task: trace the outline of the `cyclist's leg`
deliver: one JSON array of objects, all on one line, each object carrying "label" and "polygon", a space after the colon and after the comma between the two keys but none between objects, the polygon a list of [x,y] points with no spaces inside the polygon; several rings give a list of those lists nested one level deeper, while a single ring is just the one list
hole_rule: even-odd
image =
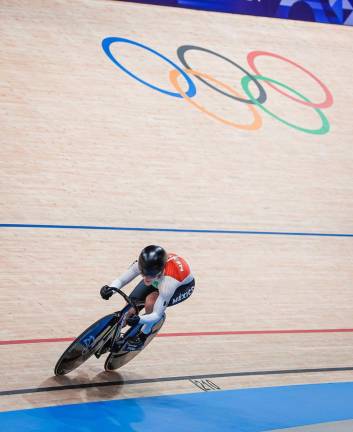
[{"label": "cyclist's leg", "polygon": [[[145,324],[137,335],[133,337],[128,339],[129,349],[134,350],[138,350],[142,348],[147,338],[150,334],[152,327],[158,323],[154,323],[150,325]],[[195,282],[194,280],[189,283],[181,286],[176,290],[169,303],[168,307],[179,303],[185,300],[190,297],[193,292],[195,286]],[[151,288],[151,292],[149,292],[145,298],[145,309],[147,314],[153,312],[153,308],[156,301],[158,297],[158,290],[149,287],[146,288]],[[142,286],[140,281],[140,284],[136,288],[136,293],[140,290],[146,294],[146,289]],[[146,286],[142,280],[142,284],[146,287]]]},{"label": "cyclist's leg", "polygon": [[[193,292],[195,285],[195,280],[193,279],[192,281],[186,284],[180,286],[175,292],[169,302],[167,307],[175,305],[185,300],[191,296]],[[146,298],[145,303],[145,309],[147,314],[152,313],[154,305],[158,297],[158,290],[157,292],[153,292],[149,294]],[[142,332],[146,334],[150,334],[151,330],[156,323],[152,323],[146,324],[142,327]]]},{"label": "cyclist's leg", "polygon": [[158,290],[152,291],[154,292],[149,293],[145,299],[145,310],[146,314],[149,314],[153,312],[154,305],[159,295],[159,294]]},{"label": "cyclist's leg", "polygon": [[[148,300],[149,296],[152,294],[157,293],[158,295],[158,290],[151,285],[152,286],[147,286],[144,282],[142,279],[133,290],[128,297],[132,300],[136,302],[142,302],[146,303],[147,300],[148,307],[150,309],[151,300]],[[135,314],[135,311],[132,309],[128,312],[127,317],[129,317]],[[140,312],[143,308],[143,306],[142,306],[139,308]],[[152,313],[150,312],[145,312],[148,313]],[[146,305],[145,303],[145,307],[146,309]],[[153,307],[152,305],[152,309],[153,311]]]},{"label": "cyclist's leg", "polygon": [[[157,299],[159,294],[158,290],[152,286],[145,285],[143,279],[135,288],[129,296],[132,300],[137,301],[144,301],[144,306],[146,314],[152,313],[154,305]],[[150,333],[144,333],[140,327],[139,332],[135,335],[127,339],[128,344],[126,348],[132,351],[142,349],[146,340]],[[133,315],[135,311],[130,310],[127,315],[128,317]]]}]

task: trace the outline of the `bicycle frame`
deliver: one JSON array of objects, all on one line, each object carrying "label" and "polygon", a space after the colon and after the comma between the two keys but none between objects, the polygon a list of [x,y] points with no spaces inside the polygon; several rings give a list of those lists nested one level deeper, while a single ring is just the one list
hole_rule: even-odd
[{"label": "bicycle frame", "polygon": [[[95,356],[98,358],[104,353],[108,350],[110,351],[114,345],[114,344],[121,334],[121,331],[125,324],[125,317],[132,307],[138,316],[139,312],[138,305],[123,292],[119,289],[115,288],[114,291],[122,296],[128,304],[120,311],[116,312],[117,322],[115,327],[113,331],[113,336],[110,338],[108,338],[109,344],[107,347],[106,343],[103,343],[101,348],[96,351]],[[140,306],[142,306],[143,302]]]}]

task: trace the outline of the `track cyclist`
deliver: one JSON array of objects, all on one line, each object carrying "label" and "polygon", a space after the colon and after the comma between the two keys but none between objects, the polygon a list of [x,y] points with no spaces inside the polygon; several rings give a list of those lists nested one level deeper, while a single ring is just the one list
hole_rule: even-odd
[{"label": "track cyclist", "polygon": [[125,322],[131,326],[141,325],[140,331],[133,337],[128,338],[126,349],[129,351],[141,350],[154,325],[163,318],[166,308],[177,304],[187,299],[193,292],[195,285],[195,281],[188,264],[182,257],[173,253],[167,253],[161,246],[151,245],[144,248],[141,252],[137,261],[133,262],[126,272],[116,279],[109,285],[104,285],[100,291],[100,295],[104,300],[108,300],[114,293],[114,288],[120,289],[126,285],[141,274],[143,278],[134,289],[129,296],[133,301],[145,301],[145,315],[134,315],[133,309]]}]

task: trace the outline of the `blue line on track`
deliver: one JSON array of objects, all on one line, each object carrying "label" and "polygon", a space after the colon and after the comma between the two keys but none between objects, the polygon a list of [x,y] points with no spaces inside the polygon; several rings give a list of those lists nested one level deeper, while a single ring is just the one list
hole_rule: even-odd
[{"label": "blue line on track", "polygon": [[102,230],[125,231],[163,232],[186,233],[213,234],[228,234],[251,235],[266,235],[299,236],[333,237],[353,237],[353,234],[345,233],[328,233],[306,232],[287,232],[265,231],[228,230],[204,229],[188,229],[166,228],[156,228],[134,227],[123,227],[101,226],[91,226],[69,225],[56,225],[34,224],[0,224],[0,228],[30,228],[53,229],[66,229],[89,230]]}]

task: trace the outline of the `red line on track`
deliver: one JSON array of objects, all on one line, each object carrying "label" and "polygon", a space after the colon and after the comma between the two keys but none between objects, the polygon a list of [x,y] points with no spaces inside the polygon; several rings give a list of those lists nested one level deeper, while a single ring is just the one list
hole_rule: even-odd
[{"label": "red line on track", "polygon": [[55,338],[39,339],[19,340],[10,340],[0,341],[0,345],[4,345],[21,344],[25,344],[42,343],[61,342],[70,342],[74,340],[75,339],[71,337],[69,338]]},{"label": "red line on track", "polygon": [[[234,335],[238,335],[281,334],[294,334],[317,333],[344,333],[353,332],[353,328],[348,328],[344,329],[313,329],[305,330],[301,329],[295,330],[263,330],[255,331],[224,331],[202,332],[169,333],[158,334],[157,337],[170,337],[211,336]],[[68,337],[66,338],[53,338],[39,339],[17,340],[6,340],[0,341],[0,345],[25,344],[41,343],[64,342],[70,342],[75,339],[72,337]]]}]

